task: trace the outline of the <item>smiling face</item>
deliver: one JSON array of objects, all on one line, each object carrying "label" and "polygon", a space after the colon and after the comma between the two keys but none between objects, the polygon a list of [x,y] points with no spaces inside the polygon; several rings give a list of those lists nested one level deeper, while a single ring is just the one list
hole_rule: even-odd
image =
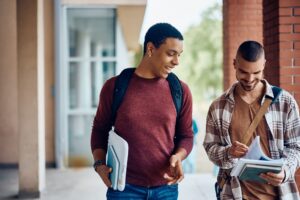
[{"label": "smiling face", "polygon": [[183,41],[176,38],[167,38],[164,43],[162,43],[157,49],[150,41],[147,45],[147,52],[151,66],[151,75],[154,77],[167,78],[168,74],[172,71],[173,68],[179,64],[179,58],[181,54],[183,51]]},{"label": "smiling face", "polygon": [[264,55],[260,55],[262,56],[256,61],[251,62],[244,59],[239,55],[237,55],[237,57],[234,61],[234,67],[236,71],[236,77],[239,83],[239,84],[244,91],[249,92],[255,90],[258,83],[260,83],[263,78],[263,72],[265,65],[265,59]]}]

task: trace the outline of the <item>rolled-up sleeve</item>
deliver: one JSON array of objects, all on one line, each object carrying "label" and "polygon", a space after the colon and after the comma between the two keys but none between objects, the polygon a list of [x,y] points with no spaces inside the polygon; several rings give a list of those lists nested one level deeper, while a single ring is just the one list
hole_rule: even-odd
[{"label": "rolled-up sleeve", "polygon": [[[207,153],[209,159],[215,164],[220,167],[225,169],[232,168],[234,163],[237,162],[237,159],[233,159],[229,156],[228,152],[231,145],[229,144],[225,144],[224,142],[225,138],[221,139],[221,137],[230,137],[222,133],[221,123],[221,114],[224,111],[219,108],[215,107],[216,102],[214,102],[210,107],[207,115],[206,124],[206,132],[204,140],[203,145]],[[221,136],[224,135],[226,136]]]}]

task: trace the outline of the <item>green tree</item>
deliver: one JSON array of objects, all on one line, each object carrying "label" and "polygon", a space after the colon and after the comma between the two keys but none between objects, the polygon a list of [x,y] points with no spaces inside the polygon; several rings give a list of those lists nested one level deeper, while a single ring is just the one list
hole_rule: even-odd
[{"label": "green tree", "polygon": [[222,28],[221,9],[221,5],[217,4],[203,12],[201,21],[196,25],[190,27],[184,34],[184,52],[180,60],[180,66],[177,67],[175,71],[189,86],[193,94],[194,101],[210,101],[218,96],[222,90]]}]

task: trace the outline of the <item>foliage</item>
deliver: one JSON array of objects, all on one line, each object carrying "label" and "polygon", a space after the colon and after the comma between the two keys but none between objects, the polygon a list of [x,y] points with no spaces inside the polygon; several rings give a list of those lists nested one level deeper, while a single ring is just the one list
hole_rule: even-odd
[{"label": "foliage", "polygon": [[136,67],[137,67],[141,61],[143,57],[143,49],[142,45],[139,45],[139,47],[135,54],[134,55],[133,65],[131,66]]},{"label": "foliage", "polygon": [[176,67],[175,73],[188,84],[192,92],[195,101],[204,101],[202,100],[210,101],[220,95],[222,88],[222,30],[221,9],[220,5],[216,4],[205,11],[202,16],[202,20],[196,25],[190,27],[184,34],[184,51],[180,60],[180,66]]}]

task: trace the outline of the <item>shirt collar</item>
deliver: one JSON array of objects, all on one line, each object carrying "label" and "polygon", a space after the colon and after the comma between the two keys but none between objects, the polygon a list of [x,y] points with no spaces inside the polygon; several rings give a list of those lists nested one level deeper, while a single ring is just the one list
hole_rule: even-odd
[{"label": "shirt collar", "polygon": [[[263,81],[266,87],[265,93],[263,99],[262,103],[266,97],[269,98],[274,99],[274,95],[272,90],[272,86],[270,85],[266,79],[262,79],[262,83]],[[230,101],[234,102],[234,91],[238,84],[238,81],[236,81],[225,93],[225,98],[230,100]]]}]

